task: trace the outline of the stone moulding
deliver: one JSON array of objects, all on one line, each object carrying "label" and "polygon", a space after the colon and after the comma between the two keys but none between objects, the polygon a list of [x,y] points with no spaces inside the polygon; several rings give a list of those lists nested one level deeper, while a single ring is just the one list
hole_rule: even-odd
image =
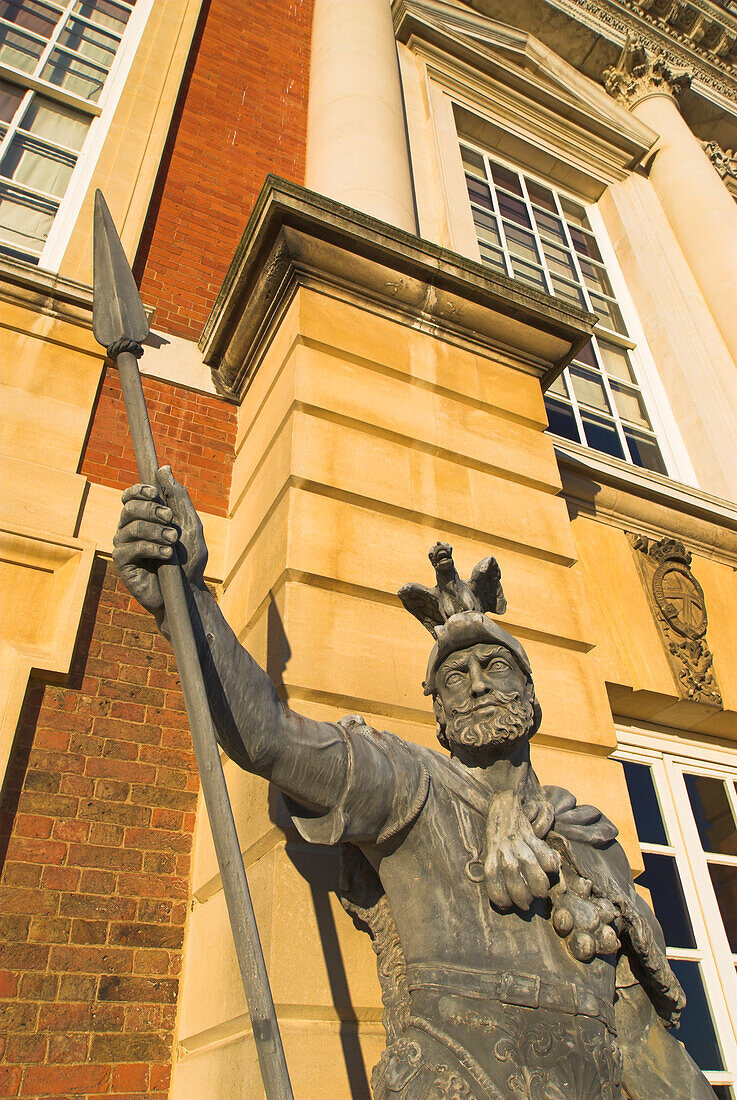
[{"label": "stone moulding", "polygon": [[691,554],[680,540],[667,537],[655,540],[640,534],[627,532],[645,582],[649,600],[663,637],[667,654],[674,671],[681,696],[691,701],[722,709],[723,703],[713,666],[713,657],[706,641],[708,620],[703,589],[691,571]]},{"label": "stone moulding", "polygon": [[596,316],[496,273],[478,263],[291,183],[269,176],[266,180],[198,344],[220,393],[240,399],[261,353],[299,287],[306,287],[387,316],[402,324],[482,353],[503,354],[513,366],[550,383],[591,336]]}]

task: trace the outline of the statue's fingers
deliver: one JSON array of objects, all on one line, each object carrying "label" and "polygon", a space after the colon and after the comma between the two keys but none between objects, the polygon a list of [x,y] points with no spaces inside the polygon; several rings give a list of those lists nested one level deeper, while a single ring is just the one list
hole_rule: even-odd
[{"label": "statue's fingers", "polygon": [[151,500],[135,497],[126,502],[121,513],[120,526],[124,526],[136,520],[145,520],[155,523],[159,521],[162,525],[171,524],[173,517],[171,509],[156,500]]},{"label": "statue's fingers", "polygon": [[548,876],[540,866],[536,857],[528,845],[520,842],[517,847],[517,856],[518,864],[526,882],[535,897],[542,898],[548,895],[550,883]]},{"label": "statue's fingers", "polygon": [[507,891],[502,870],[499,864],[498,858],[492,859],[488,858],[485,863],[484,870],[487,893],[491,902],[499,909],[505,911],[511,909],[514,904]]},{"label": "statue's fingers", "polygon": [[125,542],[116,546],[113,551],[113,559],[117,568],[120,569],[132,564],[140,564],[150,561],[158,561],[170,559],[173,553],[173,547],[169,544],[141,540],[137,541]]},{"label": "statue's fingers", "polygon": [[551,875],[556,875],[560,870],[560,857],[558,853],[551,848],[543,841],[535,837],[527,841],[535,856],[537,862],[546,874]]},{"label": "statue's fingers", "polygon": [[114,545],[122,545],[128,542],[150,542],[172,544],[178,539],[178,533],[174,527],[151,521],[136,518],[130,520],[118,528],[114,537]]},{"label": "statue's fingers", "polygon": [[124,505],[134,498],[140,498],[146,500],[154,500],[159,494],[157,487],[149,484],[144,484],[138,483],[127,488],[123,493],[121,498]]},{"label": "statue's fingers", "polygon": [[524,910],[529,909],[534,896],[527,883],[521,873],[518,863],[510,854],[502,853],[501,862],[505,886],[510,897],[516,906]]}]

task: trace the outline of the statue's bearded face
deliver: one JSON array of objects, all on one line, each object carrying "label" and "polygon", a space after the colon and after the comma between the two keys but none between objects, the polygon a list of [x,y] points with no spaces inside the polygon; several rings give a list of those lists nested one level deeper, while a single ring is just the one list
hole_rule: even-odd
[{"label": "statue's bearded face", "polygon": [[435,706],[439,724],[441,742],[468,748],[493,748],[506,749],[530,735],[534,720],[534,690],[531,682],[520,668],[511,652],[501,645],[478,644],[449,655],[437,671]]}]

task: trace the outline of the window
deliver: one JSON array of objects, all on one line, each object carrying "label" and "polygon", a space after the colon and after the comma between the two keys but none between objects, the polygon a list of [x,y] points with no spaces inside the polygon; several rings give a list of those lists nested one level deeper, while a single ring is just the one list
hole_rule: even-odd
[{"label": "window", "polygon": [[[640,736],[635,744],[617,753],[623,764],[646,870],[637,883],[650,890],[653,906],[665,934],[668,958],[689,1000],[677,1034],[715,1088],[719,1097],[734,1100],[737,1071],[736,1023],[728,1008],[737,1004],[737,765],[722,764],[716,754],[700,749],[698,758],[647,747],[647,739]],[[704,763],[704,756],[714,756],[713,762]]]},{"label": "window", "polygon": [[134,8],[135,0],[0,0],[0,249],[18,258],[39,263],[56,215],[68,189],[85,142],[99,114],[107,80]]},{"label": "window", "polygon": [[663,474],[667,472],[632,362],[632,342],[585,208],[579,203],[473,147],[462,142],[461,151],[470,201],[482,260],[500,272],[597,314],[599,320],[595,336],[549,388],[545,397],[551,432],[641,467]]}]

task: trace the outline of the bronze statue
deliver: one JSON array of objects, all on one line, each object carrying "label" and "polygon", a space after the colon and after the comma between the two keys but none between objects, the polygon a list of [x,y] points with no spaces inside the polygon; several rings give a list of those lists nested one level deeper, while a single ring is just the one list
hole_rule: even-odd
[{"label": "bronze statue", "polygon": [[435,637],[424,686],[434,705],[439,739],[450,757],[369,728],[358,715],[333,723],[306,720],[281,703],[272,682],[237,641],[202,580],[207,554],[199,520],[186,492],[164,467],[157,485],[127,489],[113,556],[121,576],[134,596],[154,614],[164,635],[168,629],[155,565],[180,553],[197,644],[220,745],[236,763],[272,781],[285,795],[296,826],[310,842],[344,846],[343,902],[355,921],[371,933],[382,985],[387,1046],[371,1077],[375,1100],[616,1100],[625,1093],[634,1100],[714,1100],[714,1093],[680,1042],[666,1029],[676,1023],[686,1000],[665,957],[662,933],[653,913],[638,896],[614,825],[592,806],[582,805],[564,788],[541,785],[530,764],[529,742],[542,720],[524,648],[484,612],[503,609],[498,567],[492,558],[483,563],[484,586],[461,582],[445,543],[435,555],[438,585],[416,612]]}]

